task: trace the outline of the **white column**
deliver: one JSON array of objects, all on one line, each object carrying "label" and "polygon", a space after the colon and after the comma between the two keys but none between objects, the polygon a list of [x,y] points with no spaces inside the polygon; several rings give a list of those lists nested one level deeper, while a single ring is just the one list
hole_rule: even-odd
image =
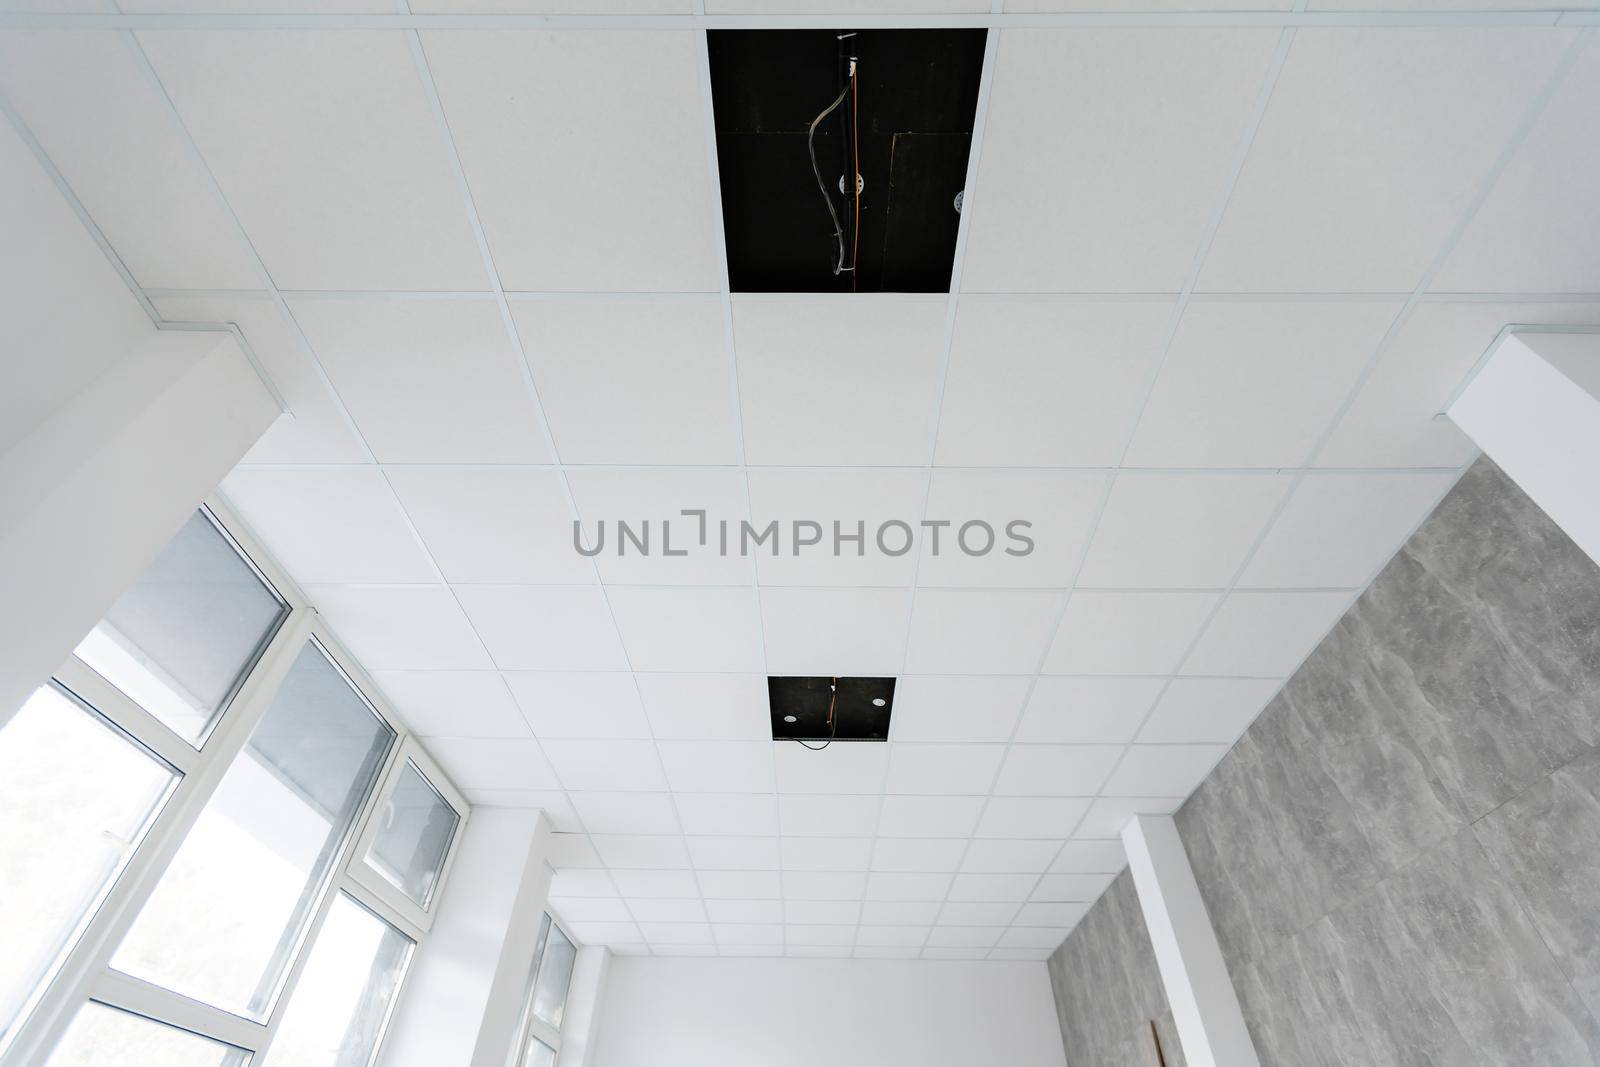
[{"label": "white column", "polygon": [[1594,491],[1600,472],[1600,333],[1573,331],[1547,332],[1532,328],[1506,333],[1487,355],[1447,409],[1447,415],[1593,559],[1600,563],[1600,495]]},{"label": "white column", "polygon": [[42,416],[0,456],[0,636],[0,726],[63,660],[280,413],[277,404],[229,332],[151,332],[53,411]]},{"label": "white column", "polygon": [[541,811],[479,808],[472,812],[433,926],[413,965],[380,1060],[383,1067],[439,1067],[444,1064],[505,1067],[512,1049],[551,879],[549,822]]},{"label": "white column", "polygon": [[1175,821],[1169,816],[1138,815],[1122,830],[1122,837],[1138,896],[1186,1062],[1192,1067],[1259,1067],[1259,1061]]},{"label": "white column", "polygon": [[611,957],[609,949],[602,947],[584,947],[578,951],[564,1011],[561,1033],[562,1040],[557,1067],[585,1067],[594,1063],[594,1045],[598,1035],[598,1025]]}]

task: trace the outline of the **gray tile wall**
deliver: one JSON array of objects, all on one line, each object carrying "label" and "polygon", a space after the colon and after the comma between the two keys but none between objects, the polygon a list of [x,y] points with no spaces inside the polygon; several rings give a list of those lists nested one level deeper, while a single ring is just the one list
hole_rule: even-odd
[{"label": "gray tile wall", "polygon": [[[1469,471],[1177,815],[1177,821],[1263,1063],[1287,1067],[1463,1064],[1555,1067],[1600,1064],[1600,620],[1600,570],[1491,464],[1482,460]],[[1070,1067],[1145,1064],[1125,1044],[1137,1023],[1167,1011],[1130,881],[1125,872],[1050,961]]]}]

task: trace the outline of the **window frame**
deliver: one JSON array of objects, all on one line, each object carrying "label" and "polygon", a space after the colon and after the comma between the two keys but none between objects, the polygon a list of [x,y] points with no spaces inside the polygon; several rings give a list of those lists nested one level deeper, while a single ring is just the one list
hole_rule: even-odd
[{"label": "window frame", "polygon": [[[562,1033],[559,1027],[553,1028],[536,1016],[533,1010],[533,1001],[550,943],[549,930],[559,931],[577,952],[584,946],[548,908],[544,913],[544,919],[548,924],[539,938],[535,959],[531,963],[523,996],[519,1020],[519,1028],[514,1041],[512,1055],[507,1067],[522,1067],[530,1042],[536,1040],[554,1051],[558,1062],[562,1047]],[[576,973],[576,960],[573,969],[569,974],[563,997],[563,1006],[570,996],[572,980]]]},{"label": "window frame", "polygon": [[[92,1001],[247,1050],[256,1064],[264,1061],[333,903],[343,892],[413,942],[401,980],[387,1009],[384,1036],[404,989],[404,983],[449,886],[451,868],[471,815],[471,805],[400,720],[368,674],[357,663],[307,599],[220,498],[212,497],[200,509],[287,609],[250,659],[206,734],[196,743],[189,742],[73,655],[51,679],[130,740],[169,764],[178,775],[125,865],[80,924],[76,936],[0,1051],[8,1067],[42,1067],[81,1007]],[[276,696],[296,657],[308,643],[315,643],[394,737],[371,787],[339,844],[335,861],[317,889],[317,904],[298,938],[265,1022],[256,1022],[111,969],[110,960],[223,777]],[[428,909],[423,910],[365,865],[364,858],[383,809],[407,762],[413,763],[459,818]],[[384,1043],[381,1035],[371,1060],[376,1061]]]}]

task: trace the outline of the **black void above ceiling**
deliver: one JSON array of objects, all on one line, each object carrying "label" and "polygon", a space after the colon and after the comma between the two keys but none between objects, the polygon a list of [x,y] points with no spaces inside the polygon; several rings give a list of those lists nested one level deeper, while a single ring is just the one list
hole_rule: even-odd
[{"label": "black void above ceiling", "polygon": [[833,741],[887,741],[896,681],[891,677],[823,677],[773,676],[768,678],[771,723],[773,740],[795,740],[827,744]]},{"label": "black void above ceiling", "polygon": [[[798,30],[711,30],[708,37],[723,212],[731,288],[737,292],[948,292],[960,215],[956,201],[964,187],[985,45],[984,30],[863,30],[858,31]],[[859,193],[844,178],[854,169],[860,176]]]}]

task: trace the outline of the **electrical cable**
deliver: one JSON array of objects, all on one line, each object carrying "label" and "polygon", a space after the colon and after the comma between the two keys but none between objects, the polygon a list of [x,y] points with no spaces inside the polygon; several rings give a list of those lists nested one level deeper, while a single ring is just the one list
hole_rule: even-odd
[{"label": "electrical cable", "polygon": [[831,695],[827,721],[830,728],[830,734],[828,739],[824,744],[814,747],[807,744],[804,740],[797,738],[792,739],[803,747],[811,751],[820,751],[832,744],[836,736],[837,724],[835,717],[837,677],[834,676],[830,686]]},{"label": "electrical cable", "polygon": [[[835,277],[846,269],[844,265],[844,256],[845,252],[843,226],[822,177],[815,153],[814,136],[818,125],[841,104],[850,90],[850,84],[846,84],[835,100],[812,121],[808,129],[808,149],[811,164],[818,187],[834,225],[834,235],[837,245],[837,258],[833,270]],[[852,82],[854,73],[854,66],[852,62]]]}]

